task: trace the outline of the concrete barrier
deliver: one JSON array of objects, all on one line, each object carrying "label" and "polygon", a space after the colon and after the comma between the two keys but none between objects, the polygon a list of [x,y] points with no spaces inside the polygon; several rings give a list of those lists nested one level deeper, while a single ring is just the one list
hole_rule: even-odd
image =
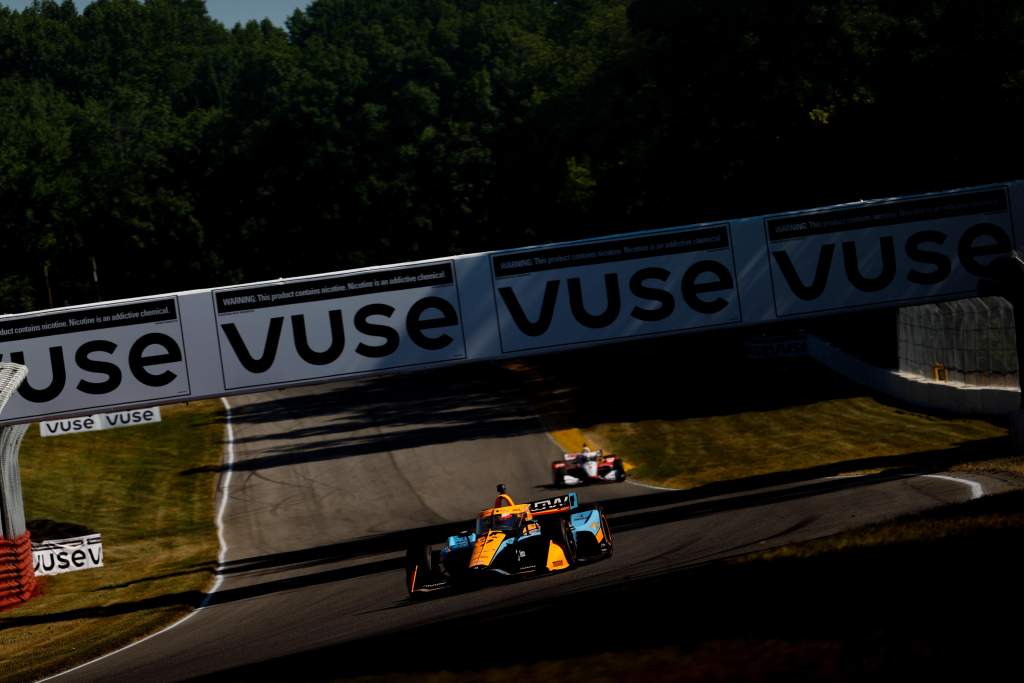
[{"label": "concrete barrier", "polygon": [[808,335],[808,352],[817,361],[857,383],[911,405],[931,410],[967,415],[1004,416],[1018,411],[1021,407],[1019,390],[1014,388],[973,386],[955,382],[937,382],[894,370],[875,367],[845,352],[816,335]]}]

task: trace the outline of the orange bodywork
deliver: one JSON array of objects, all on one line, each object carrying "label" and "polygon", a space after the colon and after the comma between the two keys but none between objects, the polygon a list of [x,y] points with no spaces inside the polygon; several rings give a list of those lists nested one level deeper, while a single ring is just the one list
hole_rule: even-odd
[{"label": "orange bodywork", "polygon": [[[510,495],[502,493],[497,497],[495,507],[484,509],[478,515],[478,520],[490,520],[494,517],[514,517],[521,521],[518,526],[525,533],[532,531],[531,527],[539,527],[539,522],[535,520],[535,514],[550,514],[558,510],[551,510],[533,513],[529,504],[515,504]],[[477,536],[469,562],[469,569],[485,569],[491,566],[497,552],[510,535],[501,529],[489,528],[486,532]],[[558,571],[571,568],[563,547],[550,540],[546,560],[546,568],[551,571]]]},{"label": "orange bodywork", "polygon": [[[469,563],[469,568],[485,568],[489,567],[496,553],[509,535],[499,530],[491,530],[477,537]],[[482,510],[478,515],[478,519],[489,519],[495,516],[501,517],[506,516],[521,518],[524,527],[532,523],[532,515],[528,504],[516,505],[508,494],[500,494],[496,502],[509,501],[509,505],[496,505],[495,507]]]},{"label": "orange bodywork", "polygon": [[569,563],[562,548],[552,541],[549,541],[549,547],[546,565],[548,570],[553,571],[557,571],[569,568]]},{"label": "orange bodywork", "polygon": [[469,563],[469,568],[487,568],[491,563],[498,549],[507,537],[505,533],[496,531],[492,531],[483,536],[477,538]]},{"label": "orange bodywork", "polygon": [[496,497],[494,505],[495,508],[508,507],[516,505],[513,500],[509,495],[505,493],[501,493]]}]

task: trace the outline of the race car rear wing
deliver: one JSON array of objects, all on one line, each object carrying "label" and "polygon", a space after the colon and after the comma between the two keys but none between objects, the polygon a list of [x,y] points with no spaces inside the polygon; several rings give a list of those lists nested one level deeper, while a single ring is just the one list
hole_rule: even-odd
[{"label": "race car rear wing", "polygon": [[574,491],[569,493],[552,498],[535,501],[528,503],[530,512],[535,516],[560,513],[570,511],[577,508],[579,504],[577,495]]}]

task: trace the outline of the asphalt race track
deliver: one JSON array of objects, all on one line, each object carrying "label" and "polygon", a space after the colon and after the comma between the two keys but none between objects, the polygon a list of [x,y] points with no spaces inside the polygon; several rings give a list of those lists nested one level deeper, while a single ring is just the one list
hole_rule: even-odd
[{"label": "asphalt race track", "polygon": [[[226,546],[220,584],[204,606],[181,623],[135,645],[52,679],[62,681],[173,681],[201,677],[223,680],[251,678],[260,669],[244,668],[338,647],[376,637],[402,638],[402,634],[438,622],[469,617],[494,619],[563,596],[625,585],[708,562],[971,498],[975,492],[966,481],[932,476],[866,476],[783,483],[769,488],[693,493],[658,490],[629,483],[578,488],[582,502],[606,501],[616,545],[613,559],[563,574],[425,601],[409,601],[404,586],[401,551],[414,532],[440,539],[452,524],[465,521],[493,500],[495,483],[504,482],[517,501],[548,497],[549,463],[561,455],[532,412],[505,379],[505,370],[486,365],[259,394],[231,399],[236,462],[228,478],[223,520]],[[971,476],[989,494],[1007,488],[998,480]],[[338,675],[345,673],[345,658],[334,665]]]}]

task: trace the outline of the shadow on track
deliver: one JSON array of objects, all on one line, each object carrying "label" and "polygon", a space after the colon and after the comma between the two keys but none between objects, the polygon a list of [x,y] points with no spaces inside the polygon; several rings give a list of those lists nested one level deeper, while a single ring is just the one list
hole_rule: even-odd
[{"label": "shadow on track", "polygon": [[[321,648],[273,661],[220,672],[200,680],[221,682],[264,677],[293,680],[334,680],[357,675],[410,674],[444,671],[471,676],[485,669],[490,680],[516,680],[531,673],[522,668],[561,661],[574,681],[599,672],[609,680],[659,680],[673,671],[672,680],[836,680],[919,680],[923,677],[953,681],[952,671],[971,674],[958,679],[975,680],[997,662],[1015,657],[1017,634],[1002,618],[1024,607],[1024,597],[1014,590],[1022,563],[1020,523],[985,530],[981,534],[957,535],[834,551],[803,559],[788,558],[706,563],[580,591],[546,592],[534,601],[446,619],[403,631]],[[965,518],[998,514],[1020,518],[1024,511],[1024,492],[1014,492],[926,512],[920,519]],[[997,599],[950,594],[955,587],[970,588],[985,585],[1001,587]],[[524,638],[530,647],[480,648],[482,635],[496,633],[506,642]],[[659,658],[669,659],[670,671],[644,668],[658,665]],[[517,670],[504,678],[495,672],[513,664]],[[380,656],[389,652],[402,652],[400,658]],[[554,673],[542,668],[537,675]]]},{"label": "shadow on track", "polygon": [[[468,366],[349,382],[326,390],[293,397],[270,394],[266,400],[235,407],[232,411],[232,423],[269,425],[318,417],[338,415],[334,421],[314,427],[284,429],[267,434],[236,439],[237,445],[261,441],[270,454],[235,463],[235,471],[258,470],[305,462],[313,462],[456,442],[543,432],[544,427],[526,402],[518,384],[509,381],[508,371],[489,363]],[[183,475],[226,471],[226,465],[184,470]],[[376,430],[368,436],[365,430]]]}]

